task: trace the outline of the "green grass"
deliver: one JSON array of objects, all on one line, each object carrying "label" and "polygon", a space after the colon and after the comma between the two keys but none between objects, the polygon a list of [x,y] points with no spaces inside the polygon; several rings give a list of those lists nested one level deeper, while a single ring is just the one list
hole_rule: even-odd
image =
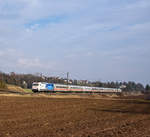
[{"label": "green grass", "polygon": [[32,90],[30,89],[24,89],[24,91],[28,93],[32,93]]}]

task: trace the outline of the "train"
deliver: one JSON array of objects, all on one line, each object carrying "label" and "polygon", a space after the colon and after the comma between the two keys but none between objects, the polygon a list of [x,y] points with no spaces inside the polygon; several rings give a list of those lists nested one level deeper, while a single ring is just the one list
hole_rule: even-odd
[{"label": "train", "polygon": [[57,84],[52,83],[40,82],[33,82],[32,85],[32,91],[35,92],[61,92],[66,93],[66,92],[70,93],[68,92],[83,93],[120,93],[123,91],[119,88],[112,88],[96,87],[83,86],[73,85]]}]

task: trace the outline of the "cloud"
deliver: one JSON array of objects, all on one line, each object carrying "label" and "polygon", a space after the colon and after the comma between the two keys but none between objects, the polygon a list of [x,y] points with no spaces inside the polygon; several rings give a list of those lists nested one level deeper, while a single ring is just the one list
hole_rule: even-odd
[{"label": "cloud", "polygon": [[21,58],[19,59],[18,60],[18,65],[20,66],[24,66],[22,67],[28,68],[33,67],[31,68],[36,67],[42,67],[42,65],[39,60],[40,59],[27,59]]}]

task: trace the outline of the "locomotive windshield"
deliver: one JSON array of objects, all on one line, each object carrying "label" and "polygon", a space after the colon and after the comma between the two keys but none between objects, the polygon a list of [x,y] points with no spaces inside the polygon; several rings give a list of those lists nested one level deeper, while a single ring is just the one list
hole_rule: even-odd
[{"label": "locomotive windshield", "polygon": [[33,86],[38,86],[40,84],[33,84]]}]

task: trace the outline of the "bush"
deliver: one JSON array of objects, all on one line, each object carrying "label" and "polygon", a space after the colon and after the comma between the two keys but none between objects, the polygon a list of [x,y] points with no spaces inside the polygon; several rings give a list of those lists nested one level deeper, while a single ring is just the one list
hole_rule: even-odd
[{"label": "bush", "polygon": [[6,89],[7,87],[6,83],[2,81],[0,81],[0,88]]}]

